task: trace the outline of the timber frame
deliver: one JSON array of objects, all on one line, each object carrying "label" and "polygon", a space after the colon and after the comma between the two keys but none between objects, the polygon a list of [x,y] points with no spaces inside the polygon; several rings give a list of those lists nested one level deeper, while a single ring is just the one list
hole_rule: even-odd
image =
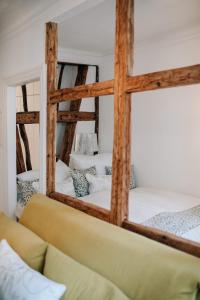
[{"label": "timber frame", "polygon": [[[57,89],[56,84],[57,49],[58,45],[57,36],[57,23],[46,23],[46,52],[47,74],[48,87],[47,92],[48,101],[47,120],[47,195],[55,199],[82,211],[126,229],[140,234],[157,241],[198,257],[200,257],[200,244],[178,237],[172,234],[131,222],[128,219],[128,201],[130,174],[130,164],[131,142],[130,138],[131,118],[131,94],[139,92],[196,84],[200,83],[200,65],[191,66],[136,76],[132,76],[134,41],[134,0],[116,0],[116,18],[115,41],[115,78],[111,80],[89,84],[80,85],[73,88]],[[56,104],[65,101],[74,101],[90,97],[98,97],[103,95],[114,95],[114,132],[113,165],[112,192],[111,207],[110,211],[65,195],[55,192],[55,164],[56,160],[55,145],[55,132],[57,116]]]}]

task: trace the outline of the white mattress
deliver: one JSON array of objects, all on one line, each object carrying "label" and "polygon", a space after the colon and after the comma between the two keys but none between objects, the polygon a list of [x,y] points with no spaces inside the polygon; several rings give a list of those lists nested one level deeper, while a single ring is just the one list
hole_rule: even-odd
[{"label": "white mattress", "polygon": [[[165,212],[176,212],[191,208],[195,206],[200,205],[200,198],[195,197],[178,193],[170,192],[162,190],[153,189],[145,188],[137,188],[130,191],[129,198],[129,220],[138,223],[142,223],[152,217],[160,213]],[[85,201],[110,210],[110,205],[111,193],[108,189],[104,191],[99,192],[80,198]],[[181,236],[195,241],[200,242],[200,226],[194,228]]]}]

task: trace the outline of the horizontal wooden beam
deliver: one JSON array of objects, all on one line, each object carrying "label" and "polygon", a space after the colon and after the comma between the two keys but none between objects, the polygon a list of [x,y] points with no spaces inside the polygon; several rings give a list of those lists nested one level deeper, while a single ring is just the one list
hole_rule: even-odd
[{"label": "horizontal wooden beam", "polygon": [[52,192],[49,196],[53,199],[68,205],[72,207],[80,210],[90,215],[98,218],[108,222],[110,221],[110,213],[109,211],[105,209],[78,199],[62,194],[56,192]]},{"label": "horizontal wooden beam", "polygon": [[58,114],[57,118],[57,122],[69,122],[86,121],[95,121],[96,119],[96,114],[93,112],[88,112],[70,111],[59,111]]},{"label": "horizontal wooden beam", "polygon": [[188,85],[196,84],[200,83],[200,64],[199,64],[197,65],[196,65],[185,67],[168,70],[141,75],[135,76],[129,76],[127,79],[126,88],[126,92],[131,93],[141,92],[153,90],[166,88],[177,87]]},{"label": "horizontal wooden beam", "polygon": [[54,104],[66,101],[78,100],[80,99],[92,97],[107,95],[112,95],[114,92],[114,81],[112,80],[107,80],[109,81],[105,81],[97,83],[83,85],[74,87],[75,88],[68,88],[57,90],[53,92],[50,93],[50,100],[51,104]]},{"label": "horizontal wooden beam", "polygon": [[125,221],[124,221],[122,226],[126,229],[133,232],[140,234],[146,237],[157,241],[164,244],[172,247],[179,250],[195,256],[200,258],[200,244],[177,236],[173,234],[162,231],[155,228],[149,227],[139,224],[131,222],[127,220]]},{"label": "horizontal wooden beam", "polygon": [[39,112],[34,111],[32,112],[18,112],[16,115],[16,123],[19,124],[35,124],[39,123]]},{"label": "horizontal wooden beam", "polygon": [[[93,112],[79,112],[73,111],[75,112],[65,111],[59,111],[57,115],[57,122],[68,122],[87,121],[95,121],[96,119],[96,114]],[[20,112],[16,114],[16,124],[39,124],[39,112]]]}]

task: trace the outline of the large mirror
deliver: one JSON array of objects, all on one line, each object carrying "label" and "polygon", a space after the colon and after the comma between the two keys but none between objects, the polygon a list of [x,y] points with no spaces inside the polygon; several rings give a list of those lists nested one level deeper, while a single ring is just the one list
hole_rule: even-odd
[{"label": "large mirror", "polygon": [[[114,108],[114,96],[102,96],[63,102],[57,106],[58,114],[56,134],[56,157],[55,180],[55,191],[62,194],[108,209],[110,209],[111,190],[112,176],[107,172],[107,168],[112,169],[113,133],[114,120],[113,116]],[[57,68],[58,88],[68,88],[113,79],[114,75],[114,39],[115,17],[115,0],[97,1],[97,4],[93,4],[89,7],[85,7],[82,11],[78,11],[61,22],[58,27],[59,47],[59,62]]]}]

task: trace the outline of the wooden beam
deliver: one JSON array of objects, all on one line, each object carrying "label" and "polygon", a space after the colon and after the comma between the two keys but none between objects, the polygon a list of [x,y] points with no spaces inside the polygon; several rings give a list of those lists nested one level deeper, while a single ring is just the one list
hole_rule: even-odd
[{"label": "wooden beam", "polygon": [[16,115],[16,123],[19,124],[39,124],[39,112],[35,111],[31,111],[33,112],[18,112]]},{"label": "wooden beam", "polygon": [[57,63],[58,41],[58,31],[56,23],[50,22],[46,24],[46,53],[47,75],[47,195],[48,195],[55,190],[55,175],[56,153],[55,149],[56,145],[56,130],[57,112],[57,108],[55,104],[53,106],[50,102],[50,93],[54,92],[57,86],[56,82],[56,78],[57,70],[56,72]]},{"label": "wooden beam", "polygon": [[114,91],[114,80],[107,80],[109,81],[105,81],[97,83],[83,85],[72,88],[68,88],[57,90],[53,92],[50,93],[50,100],[52,104],[68,101],[73,101],[81,99],[99,96],[108,95],[113,95]]},{"label": "wooden beam", "polygon": [[[97,141],[99,137],[99,96],[96,96],[95,99],[95,113],[96,117],[95,124],[95,132],[97,136]],[[96,66],[96,82],[99,82],[99,68],[100,67]]]},{"label": "wooden beam", "polygon": [[93,204],[90,204],[82,200],[79,200],[70,196],[65,195],[55,192],[54,192],[50,194],[50,196],[51,198],[63,203],[64,203],[74,208],[81,210],[81,211],[98,218],[103,220],[109,222],[109,211],[103,208],[101,208]]},{"label": "wooden beam", "polygon": [[127,80],[126,89],[127,93],[132,93],[148,91],[153,90],[167,88],[178,87],[188,85],[196,84],[200,83],[200,64],[196,65],[185,67],[174,69],[151,73],[142,75],[134,76],[129,76]]},{"label": "wooden beam", "polygon": [[123,223],[123,228],[124,228],[130,231],[143,235],[148,238],[155,240],[159,242],[167,245],[189,254],[196,255],[194,256],[200,257],[200,244],[187,239],[179,237],[170,233],[165,232],[151,227],[147,227],[143,225],[139,224],[133,223],[127,220],[126,219]]},{"label": "wooden beam", "polygon": [[28,136],[26,132],[25,125],[23,124],[19,124],[19,129],[22,141],[23,141],[24,145],[25,153],[26,167],[27,171],[32,170],[31,157],[30,153],[30,149],[29,145]]},{"label": "wooden beam", "polygon": [[28,108],[27,97],[27,92],[26,85],[22,85],[21,87],[22,91],[22,95],[23,103],[24,112],[28,112]]},{"label": "wooden beam", "polygon": [[130,146],[131,142],[130,138],[131,102],[131,95],[126,93],[126,82],[127,76],[131,73],[133,62],[132,48],[133,46],[133,8],[134,0],[116,0],[116,36],[115,59],[115,79],[114,92],[115,90],[114,99],[114,137],[113,160],[112,192],[111,209],[111,222],[117,225],[121,226],[128,213],[128,201],[130,177]]},{"label": "wooden beam", "polygon": [[81,121],[95,121],[96,119],[96,114],[94,112],[70,111],[59,111],[58,113],[57,122],[67,122],[67,123]]},{"label": "wooden beam", "polygon": [[[29,145],[28,136],[26,132],[26,129],[24,124],[20,124],[19,127],[20,134],[23,142],[24,143],[25,155],[26,163],[26,167],[27,171],[32,170],[32,165],[31,160],[30,149]],[[23,104],[24,112],[28,112],[27,96],[27,92],[26,85],[22,85],[21,88],[22,88]]]},{"label": "wooden beam", "polygon": [[16,127],[16,160],[17,170],[17,174],[19,174],[25,172],[26,170],[23,154],[20,138],[19,130],[17,124]]},{"label": "wooden beam", "polygon": [[[72,149],[75,133],[77,122],[74,123],[68,124],[67,123],[65,130],[64,136],[63,137],[63,141],[61,147],[61,151],[60,156],[61,160],[67,164],[68,166],[69,162],[70,156]],[[88,66],[84,65],[79,65],[78,68],[77,78],[76,79],[75,86],[79,86],[83,84],[85,84],[88,70]],[[69,111],[71,112],[75,111],[79,111],[80,109],[82,99],[77,99],[79,100],[73,101],[71,102]]]},{"label": "wooden beam", "polygon": [[[68,111],[59,111],[57,114],[57,122],[68,122],[87,121],[95,121],[96,119],[96,114],[93,112],[80,112],[76,111],[72,112]],[[16,124],[39,124],[39,112],[20,112],[16,114]]]},{"label": "wooden beam", "polygon": [[[65,66],[65,64],[61,64],[60,73],[59,72],[58,86],[58,87],[56,88],[61,89],[62,79]],[[57,111],[59,111],[59,103],[57,103]]]}]

